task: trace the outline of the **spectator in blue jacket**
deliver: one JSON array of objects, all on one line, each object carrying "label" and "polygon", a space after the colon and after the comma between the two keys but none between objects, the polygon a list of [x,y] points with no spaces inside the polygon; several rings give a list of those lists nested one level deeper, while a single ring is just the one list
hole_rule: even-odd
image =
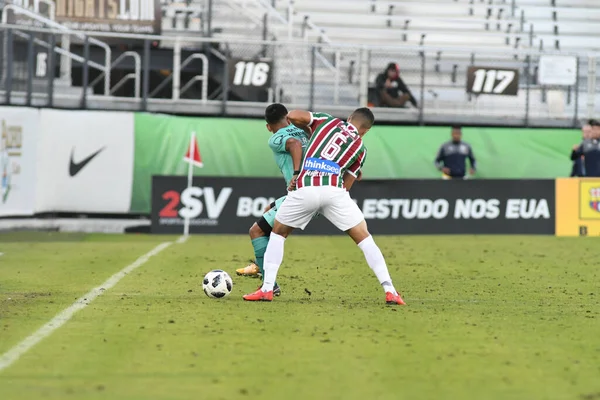
[{"label": "spectator in blue jacket", "polygon": [[592,127],[591,138],[583,140],[582,143],[574,148],[571,155],[571,160],[575,161],[583,156],[584,177],[600,177],[600,121],[592,120],[590,124]]},{"label": "spectator in blue jacket", "polygon": [[453,125],[451,135],[452,139],[441,145],[434,163],[438,169],[443,172],[443,179],[464,179],[466,174],[466,160],[468,157],[470,164],[470,175],[474,175],[476,170],[476,161],[471,146],[467,143],[462,141],[462,132],[461,127]]},{"label": "spectator in blue jacket", "polygon": [[[583,154],[573,160],[572,170],[570,176],[573,177],[585,177],[584,159]],[[586,124],[582,126],[582,140],[584,141],[588,139],[591,139],[592,135],[592,123],[595,123],[595,120],[589,120]],[[573,146],[573,150],[577,150],[579,148],[580,144]]]}]

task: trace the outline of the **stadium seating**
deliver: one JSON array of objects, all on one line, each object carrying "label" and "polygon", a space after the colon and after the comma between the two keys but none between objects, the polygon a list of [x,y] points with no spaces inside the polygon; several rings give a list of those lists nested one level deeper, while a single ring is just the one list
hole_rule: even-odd
[{"label": "stadium seating", "polygon": [[[212,21],[208,24],[207,0],[161,0],[162,14],[162,31],[164,35],[206,36],[210,25],[212,37],[229,41],[228,45],[219,47],[235,57],[253,58],[266,56],[278,59],[275,71],[275,99],[300,104],[309,104],[311,81],[315,82],[314,101],[319,104],[354,105],[359,103],[360,65],[368,65],[367,78],[371,85],[390,60],[400,64],[403,78],[415,94],[423,81],[426,88],[423,99],[427,107],[431,106],[442,112],[459,108],[493,107],[500,104],[500,109],[520,107],[525,98],[476,98],[465,93],[466,69],[473,64],[519,69],[525,77],[528,64],[522,50],[576,52],[580,54],[600,49],[600,2],[596,0],[291,0],[221,0],[212,2]],[[541,114],[547,111],[545,89],[532,84],[530,97],[539,102]],[[261,44],[236,44],[235,40],[264,39],[287,43],[268,48]],[[586,91],[588,65],[579,64],[581,92]],[[315,46],[314,60],[307,43]],[[574,107],[569,101],[565,108]],[[559,98],[552,93],[553,102]],[[292,42],[302,43],[297,48]],[[566,89],[561,89],[566,99]]]},{"label": "stadium seating", "polygon": [[[302,0],[293,3],[294,17],[294,31],[301,31],[310,39],[346,44],[365,44],[373,46],[394,46],[395,50],[371,50],[369,59],[370,69],[369,79],[371,83],[389,61],[396,61],[401,64],[405,81],[415,92],[421,80],[421,61],[418,45],[433,49],[426,52],[429,60],[436,59],[435,63],[428,63],[426,69],[428,86],[434,86],[427,96],[443,96],[443,88],[459,88],[464,95],[464,81],[462,77],[471,60],[471,53],[463,50],[453,57],[445,52],[438,53],[434,47],[457,46],[474,50],[495,48],[501,52],[494,57],[514,64],[514,58],[510,51],[518,38],[527,36],[515,31],[519,23],[509,4],[471,3],[465,0],[453,2],[443,1],[380,1],[334,0],[330,1]],[[331,65],[340,69],[339,76],[353,78],[351,84],[347,78],[338,85],[344,91],[338,95],[340,104],[356,104],[358,100],[358,86],[356,72],[359,59],[358,52],[347,51],[336,57],[336,52],[323,49],[322,53]],[[296,80],[297,86],[306,87],[310,81],[310,68],[299,68],[299,73],[287,78]],[[330,83],[332,76],[323,60],[317,63],[323,71],[314,77],[322,88],[320,78]],[[288,1],[280,1],[276,4],[281,12],[287,10]],[[306,34],[307,21],[316,28]]]},{"label": "stadium seating", "polygon": [[[276,8],[283,20],[292,9],[292,30],[274,17],[269,17],[269,33],[281,39],[291,32],[296,36],[304,36],[316,40],[326,37],[328,42],[388,45],[409,44],[432,46],[445,46],[452,45],[489,48],[503,48],[507,44],[523,48],[530,47],[529,37],[530,29],[535,33],[531,47],[548,49],[557,47],[563,50],[597,49],[600,26],[594,22],[600,20],[600,2],[592,0],[457,0],[453,1],[431,0],[411,1],[383,0],[275,0]],[[217,28],[217,36],[232,38],[262,37],[262,27],[268,1],[226,0],[214,3],[213,27]],[[188,8],[203,5],[203,0],[192,0]],[[168,15],[162,26],[175,26]],[[181,7],[179,18],[183,18],[185,7]],[[316,27],[308,30],[307,25]]]},{"label": "stadium seating", "polygon": [[[428,89],[425,95],[425,102],[446,105],[455,110],[458,103],[469,106],[471,101],[480,105],[491,102],[495,104],[506,103],[511,107],[524,101],[523,99],[497,98],[489,100],[470,98],[470,102],[465,102],[465,71],[473,62],[519,69],[524,72],[526,65],[524,57],[519,55],[516,50],[523,49],[574,51],[597,50],[600,45],[600,28],[593,21],[600,19],[600,3],[590,0],[565,1],[537,0],[518,0],[514,2],[499,0],[415,1],[304,0],[293,2],[295,31],[304,31],[308,20],[313,28],[306,36],[310,40],[326,39],[330,43],[366,44],[373,46],[395,46],[394,50],[370,50],[370,83],[389,61],[398,61],[402,67],[403,76],[409,87],[417,88],[421,80],[421,61],[416,50],[405,46],[425,46],[427,58],[425,82]],[[358,62],[358,55],[348,52],[337,58],[323,50],[322,52],[333,66],[333,60],[338,60],[339,76],[352,76]],[[301,70],[294,78],[300,86],[309,84],[309,77],[301,74],[308,69]],[[543,88],[533,87],[532,94],[541,103],[545,96]],[[585,88],[586,66],[580,65],[581,87]],[[345,98],[340,92],[340,102],[347,104],[356,101],[356,95]],[[288,1],[280,0],[276,3],[281,13],[288,8]],[[316,80],[323,76],[326,81],[332,80],[323,64],[323,74],[316,74]],[[347,83],[341,83],[345,93],[352,93]],[[447,51],[449,46],[463,48],[457,52]],[[542,115],[548,108],[540,104]],[[355,84],[355,94],[359,87]]]},{"label": "stadium seating", "polygon": [[[596,50],[600,45],[600,26],[594,22],[600,19],[600,3],[593,0],[457,0],[453,1],[431,0],[410,1],[387,0],[275,0],[276,15],[268,10],[269,1],[226,0],[213,3],[213,36],[230,39],[263,38],[264,15],[268,13],[268,37],[281,40],[302,38],[309,42],[321,42],[337,44],[361,44],[373,46],[395,46],[393,50],[374,49],[369,52],[370,83],[389,61],[398,61],[402,67],[403,77],[409,86],[416,90],[421,81],[422,67],[418,47],[424,45],[427,61],[425,66],[426,102],[454,105],[458,96],[465,105],[465,71],[473,63],[495,65],[500,67],[526,69],[525,59],[516,52],[520,49],[575,51]],[[358,75],[359,51],[349,48],[319,49],[314,78],[319,90],[315,92],[315,101],[349,105],[358,103]],[[311,56],[309,52],[280,49],[278,53],[290,55],[279,59],[276,81],[280,83],[285,97],[281,100],[307,103],[309,95]],[[229,46],[234,55],[251,58],[261,51],[260,45]],[[205,4],[202,0],[194,0],[179,13],[180,20],[188,8]],[[174,23],[167,17],[162,25],[181,27],[182,22]],[[585,84],[586,65],[581,65],[582,84]],[[512,101],[496,97],[495,102]],[[447,47],[456,47],[458,51],[450,51]]]}]

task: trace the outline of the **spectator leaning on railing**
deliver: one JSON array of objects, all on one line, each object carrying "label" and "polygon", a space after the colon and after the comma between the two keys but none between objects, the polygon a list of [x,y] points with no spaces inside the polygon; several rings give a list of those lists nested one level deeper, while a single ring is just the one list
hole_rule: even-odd
[{"label": "spectator leaning on railing", "polygon": [[591,137],[583,140],[581,144],[575,146],[571,154],[571,160],[575,161],[579,159],[583,156],[583,176],[588,177],[600,177],[600,122],[596,120],[590,120],[588,125],[591,125]]},{"label": "spectator leaning on railing", "polygon": [[441,145],[436,157],[435,162],[436,167],[443,173],[443,179],[464,179],[466,175],[466,160],[468,157],[470,164],[470,175],[474,175],[476,168],[476,161],[471,146],[467,143],[462,141],[462,132],[460,126],[453,126],[451,133],[452,139]]}]

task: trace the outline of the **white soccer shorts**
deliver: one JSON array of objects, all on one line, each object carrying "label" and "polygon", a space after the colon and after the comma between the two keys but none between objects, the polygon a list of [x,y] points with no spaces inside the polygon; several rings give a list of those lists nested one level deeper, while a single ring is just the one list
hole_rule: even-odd
[{"label": "white soccer shorts", "polygon": [[304,230],[313,217],[317,212],[321,214],[335,226],[342,231],[346,231],[356,226],[364,220],[364,215],[345,189],[329,186],[306,186],[298,189],[289,193],[286,199],[278,210],[276,216],[276,220],[285,225]]}]

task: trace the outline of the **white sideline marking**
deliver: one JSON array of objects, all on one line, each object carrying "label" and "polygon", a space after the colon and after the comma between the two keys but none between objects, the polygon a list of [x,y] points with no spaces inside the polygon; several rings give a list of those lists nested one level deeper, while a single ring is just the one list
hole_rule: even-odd
[{"label": "white sideline marking", "polygon": [[189,236],[190,235],[183,235],[179,237],[176,242],[179,244],[185,243],[188,240]]},{"label": "white sideline marking", "polygon": [[4,253],[0,252],[0,256],[4,255]]},{"label": "white sideline marking", "polygon": [[78,299],[70,306],[58,314],[51,320],[25,339],[9,350],[0,357],[0,372],[16,362],[20,357],[71,319],[76,312],[86,307],[95,299],[107,290],[115,286],[120,280],[133,271],[144,264],[152,257],[158,254],[172,244],[172,242],[163,242],[149,252],[143,255],[120,271],[111,276],[109,279],[99,286],[93,289]]}]

